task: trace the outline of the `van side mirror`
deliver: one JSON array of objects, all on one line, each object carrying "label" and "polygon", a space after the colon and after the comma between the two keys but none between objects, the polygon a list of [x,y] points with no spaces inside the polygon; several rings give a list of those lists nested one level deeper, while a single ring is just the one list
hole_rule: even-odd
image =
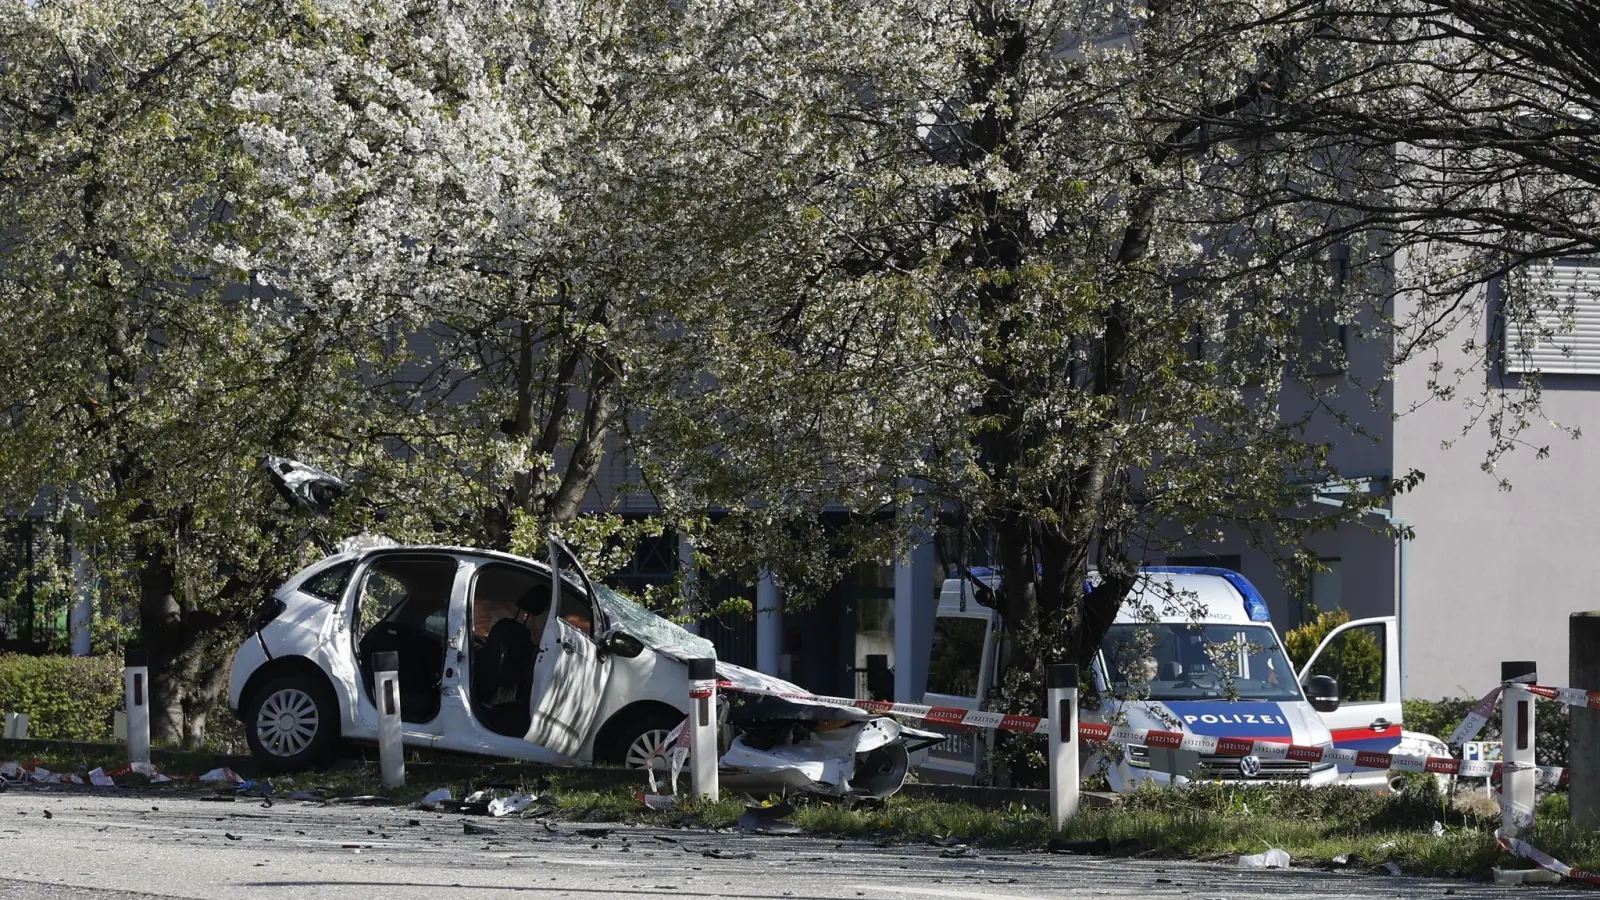
[{"label": "van side mirror", "polygon": [[643,643],[628,633],[618,630],[613,630],[603,636],[602,645],[607,652],[623,658],[634,658],[640,655],[645,648]]},{"label": "van side mirror", "polygon": [[1310,678],[1306,683],[1305,688],[1308,701],[1313,708],[1320,713],[1329,713],[1337,710],[1340,705],[1339,686],[1337,680],[1328,675],[1317,675]]}]

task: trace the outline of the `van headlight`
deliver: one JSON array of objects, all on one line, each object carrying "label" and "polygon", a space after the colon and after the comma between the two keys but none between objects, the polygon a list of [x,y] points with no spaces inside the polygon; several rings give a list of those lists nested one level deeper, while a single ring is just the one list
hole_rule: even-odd
[{"label": "van headlight", "polygon": [[1126,746],[1126,759],[1131,767],[1148,769],[1150,765],[1148,746],[1131,744]]}]

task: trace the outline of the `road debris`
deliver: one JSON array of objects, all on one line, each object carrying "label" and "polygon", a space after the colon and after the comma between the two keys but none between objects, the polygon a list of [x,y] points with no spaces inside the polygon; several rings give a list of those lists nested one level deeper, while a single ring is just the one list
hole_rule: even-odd
[{"label": "road debris", "polygon": [[387,797],[376,795],[354,795],[352,796],[331,797],[326,800],[328,804],[351,805],[392,805],[392,800]]},{"label": "road debris", "polygon": [[467,835],[493,835],[498,834],[498,830],[468,822],[463,822],[463,833]]},{"label": "road debris", "polygon": [[642,792],[636,792],[635,797],[647,808],[658,811],[670,811],[678,808],[678,802],[676,796]]},{"label": "road debris", "polygon": [[1089,840],[1051,839],[1046,846],[1049,852],[1059,854],[1102,855],[1110,852],[1111,846],[1109,840],[1104,838]]},{"label": "road debris", "polygon": [[553,810],[553,804],[548,798],[542,797],[537,798],[518,793],[490,801],[486,810],[492,817],[520,816],[525,818],[546,815]]},{"label": "road debris", "polygon": [[1273,868],[1290,868],[1292,859],[1288,853],[1280,849],[1273,848],[1259,854],[1240,856],[1238,860],[1239,867],[1244,868],[1266,869]]}]

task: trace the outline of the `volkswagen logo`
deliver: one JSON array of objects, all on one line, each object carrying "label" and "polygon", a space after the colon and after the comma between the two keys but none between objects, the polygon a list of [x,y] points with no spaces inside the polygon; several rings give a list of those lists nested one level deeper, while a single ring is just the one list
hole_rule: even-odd
[{"label": "volkswagen logo", "polygon": [[1254,778],[1260,776],[1262,769],[1262,763],[1259,757],[1251,755],[1241,758],[1239,765],[1239,769],[1242,775],[1246,778]]}]

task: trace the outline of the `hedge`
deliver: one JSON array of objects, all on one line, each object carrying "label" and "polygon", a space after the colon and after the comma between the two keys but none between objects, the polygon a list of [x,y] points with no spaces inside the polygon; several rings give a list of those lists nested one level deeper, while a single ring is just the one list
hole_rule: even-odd
[{"label": "hedge", "polygon": [[[1465,717],[1476,700],[1469,698],[1449,698],[1440,701],[1410,700],[1403,701],[1403,722],[1405,730],[1427,734],[1447,741],[1452,732]],[[1568,706],[1552,701],[1536,699],[1534,746],[1536,763],[1546,766],[1566,766],[1568,757],[1569,725]],[[1498,707],[1476,739],[1480,741],[1500,741],[1500,712]]]},{"label": "hedge", "polygon": [[0,713],[13,712],[29,715],[29,738],[47,740],[109,741],[113,739],[113,712],[123,707],[123,663],[119,658],[101,657],[32,656],[8,654],[0,656]]}]

